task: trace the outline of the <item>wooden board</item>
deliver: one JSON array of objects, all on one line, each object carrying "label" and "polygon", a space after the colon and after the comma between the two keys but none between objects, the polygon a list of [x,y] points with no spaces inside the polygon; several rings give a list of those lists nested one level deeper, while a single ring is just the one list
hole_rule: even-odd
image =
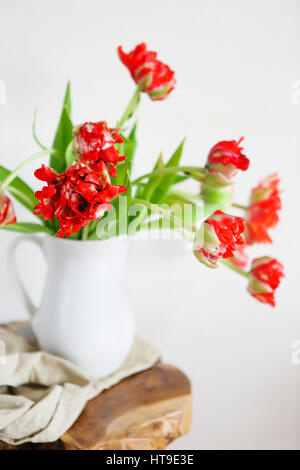
[{"label": "wooden board", "polygon": [[71,428],[63,436],[59,442],[47,444],[27,444],[19,446],[10,446],[0,442],[0,450],[7,449],[19,450],[27,449],[44,450],[53,449],[57,450],[64,449],[74,450],[78,449],[91,450],[158,450],[163,449],[174,440],[189,431],[191,423],[191,393],[189,380],[181,371],[172,366],[159,363],[149,370],[134,375],[122,381],[108,390],[103,392],[88,403],[81,415]]}]

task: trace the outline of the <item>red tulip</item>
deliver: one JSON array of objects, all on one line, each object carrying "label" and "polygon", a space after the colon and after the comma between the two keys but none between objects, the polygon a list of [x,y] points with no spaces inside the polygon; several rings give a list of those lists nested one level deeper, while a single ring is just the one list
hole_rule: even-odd
[{"label": "red tulip", "polygon": [[242,234],[244,230],[243,218],[225,214],[221,211],[217,211],[206,220],[203,225],[202,240],[196,240],[194,248],[194,253],[198,260],[210,267],[217,267],[217,263],[219,259],[233,257],[236,250],[245,243]]},{"label": "red tulip", "polygon": [[114,177],[116,176],[116,165],[121,161],[125,160],[127,156],[121,156],[118,150],[113,146],[117,143],[123,143],[123,139],[120,135],[120,130],[115,128],[109,128],[105,121],[94,123],[90,121],[76,127],[73,132],[74,134],[73,149],[80,161],[89,165],[93,169],[97,171],[99,162],[105,162],[105,163],[110,175]]},{"label": "red tulip", "polygon": [[268,233],[268,230],[276,226],[279,220],[278,212],[281,208],[281,200],[278,186],[280,181],[277,174],[273,174],[264,179],[258,186],[253,189],[251,193],[250,206],[247,214],[246,223],[246,239],[248,244],[259,243],[271,243],[272,241]]},{"label": "red tulip", "polygon": [[270,257],[261,257],[253,260],[252,263],[248,291],[251,295],[261,302],[266,303],[274,307],[275,305],[275,301],[274,294],[280,283],[281,276],[284,278],[283,265],[275,259]]},{"label": "red tulip", "polygon": [[60,224],[60,229],[55,236],[61,237],[65,236],[69,237],[85,226],[92,220],[100,219],[105,211],[111,209],[111,205],[109,201],[122,192],[126,191],[125,187],[110,184],[109,176],[104,163],[100,161],[97,172],[92,171],[89,167],[82,163],[76,163],[65,172],[59,175],[53,170],[42,165],[42,167],[35,172],[35,176],[48,184],[41,191],[37,191],[35,195],[41,202],[35,207],[36,214],[43,215],[45,220],[49,219],[52,220],[55,215],[58,219]]},{"label": "red tulip", "polygon": [[249,160],[242,152],[243,148],[239,146],[243,139],[242,137],[239,141],[222,141],[218,143],[210,150],[207,161],[206,168],[207,183],[216,186],[226,186],[232,184],[234,178],[239,170],[246,171],[249,166]]},{"label": "red tulip", "polygon": [[135,47],[132,51],[127,54],[123,51],[122,46],[118,46],[118,53],[121,60],[128,69],[135,82],[143,92],[147,93],[152,100],[162,100],[166,98],[174,88],[175,84],[174,72],[170,68],[170,67],[157,59],[157,53],[153,51],[148,51],[144,42]]}]

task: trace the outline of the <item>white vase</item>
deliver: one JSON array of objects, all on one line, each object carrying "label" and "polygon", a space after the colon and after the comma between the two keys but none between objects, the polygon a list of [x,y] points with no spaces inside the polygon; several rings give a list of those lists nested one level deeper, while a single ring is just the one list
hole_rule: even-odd
[{"label": "white vase", "polygon": [[[116,371],[125,360],[132,346],[135,332],[134,318],[127,292],[125,266],[126,268],[127,240],[118,238],[101,241],[81,241],[56,238],[48,235],[44,238],[26,234],[15,239],[9,250],[9,267],[20,297],[31,317],[33,330],[41,348],[47,352],[61,356],[80,366],[89,377],[95,379],[104,377]],[[48,267],[46,283],[39,309],[34,306],[17,272],[15,260],[15,253],[17,246],[26,241],[34,243],[43,251]]]}]

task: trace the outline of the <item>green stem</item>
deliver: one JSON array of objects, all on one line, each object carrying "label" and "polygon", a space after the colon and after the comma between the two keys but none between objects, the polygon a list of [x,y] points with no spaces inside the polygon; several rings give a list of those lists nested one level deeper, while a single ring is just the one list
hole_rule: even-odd
[{"label": "green stem", "polygon": [[136,179],[132,182],[132,185],[137,185],[138,183],[144,179],[157,176],[160,176],[168,174],[179,173],[179,172],[188,173],[196,172],[200,175],[204,174],[204,169],[200,167],[182,166],[178,166],[176,167],[169,167],[156,170],[150,173],[148,173]]},{"label": "green stem", "polygon": [[224,265],[225,265],[229,268],[241,275],[247,278],[249,278],[249,273],[240,268],[236,266],[226,259],[223,259],[222,261]]},{"label": "green stem", "polygon": [[234,203],[232,203],[232,206],[240,209],[246,211],[248,211],[249,208],[246,206],[240,204]]},{"label": "green stem", "polygon": [[37,110],[35,110],[34,117],[32,125],[32,131],[34,139],[38,146],[43,150],[47,150],[47,147],[43,145],[40,141],[37,136],[35,127],[36,123]]},{"label": "green stem", "polygon": [[131,201],[132,204],[138,204],[143,205],[152,211],[156,212],[162,215],[163,217],[177,225],[192,233],[195,233],[197,229],[195,225],[185,223],[180,219],[176,217],[170,212],[161,208],[160,206],[156,204],[152,204],[151,202],[135,198],[134,197]]},{"label": "green stem", "polygon": [[39,152],[31,156],[23,162],[13,171],[4,179],[0,185],[0,192],[3,192],[9,185],[18,175],[24,168],[36,160],[46,155],[55,153],[57,152],[53,149],[47,149]]},{"label": "green stem", "polygon": [[89,227],[87,224],[84,228],[83,226],[81,237],[82,240],[86,240],[88,239],[89,231]]},{"label": "green stem", "polygon": [[138,105],[140,98],[140,88],[141,87],[137,86],[133,95],[119,122],[117,123],[117,127],[122,128],[125,122],[129,119],[136,109]]},{"label": "green stem", "polygon": [[226,187],[224,188],[217,188],[213,186],[206,184],[202,184],[201,189],[201,196],[202,196],[205,203],[210,204],[220,204],[220,206],[224,206],[224,207],[228,206],[231,202],[232,197],[232,193],[231,190]]},{"label": "green stem", "polygon": [[184,191],[178,190],[170,190],[168,193],[168,195],[177,196],[187,199],[192,200],[199,200],[203,201],[203,196],[196,194]]}]

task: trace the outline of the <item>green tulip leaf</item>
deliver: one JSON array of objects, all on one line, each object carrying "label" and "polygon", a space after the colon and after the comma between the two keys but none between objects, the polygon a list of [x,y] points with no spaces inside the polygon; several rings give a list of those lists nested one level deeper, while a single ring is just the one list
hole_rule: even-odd
[{"label": "green tulip leaf", "polygon": [[[151,202],[155,203],[159,203],[163,201],[170,187],[175,183],[176,179],[176,173],[173,174],[165,175],[161,180],[159,184],[153,194],[151,198]],[[174,167],[178,166],[182,155],[185,139],[180,143],[180,144],[171,157],[167,163],[165,167]]]},{"label": "green tulip leaf", "polygon": [[40,232],[52,234],[54,233],[53,231],[45,226],[39,224],[31,223],[20,222],[16,222],[16,223],[5,226],[0,226],[0,229],[19,232],[28,233],[36,233]]},{"label": "green tulip leaf", "polygon": [[50,157],[50,166],[59,173],[64,172],[67,166],[65,154],[68,147],[70,143],[73,139],[73,125],[71,119],[71,102],[70,85],[69,81],[67,85],[62,111],[52,147],[58,152]]},{"label": "green tulip leaf", "polygon": [[69,144],[66,150],[65,154],[65,158],[67,167],[70,167],[74,162],[77,158],[77,156],[76,154],[73,150],[73,139]]},{"label": "green tulip leaf", "polygon": [[112,179],[113,184],[118,184],[123,185],[128,171],[130,176],[131,175],[133,159],[135,154],[137,143],[136,138],[136,134],[137,124],[135,123],[128,137],[123,134],[121,134],[124,141],[123,143],[115,145],[116,149],[120,152],[120,155],[124,155],[128,158],[122,162],[118,164],[117,169],[117,176]]},{"label": "green tulip leaf", "polygon": [[[32,189],[20,178],[16,177],[9,185],[7,189],[10,193],[17,200],[25,207],[32,212],[34,208],[39,202],[36,198]],[[1,165],[0,166],[0,182],[4,180],[11,172],[11,171]]]},{"label": "green tulip leaf", "polygon": [[[136,195],[136,197],[142,199],[151,201],[152,196],[154,192],[163,179],[162,175],[154,176],[150,177],[148,181],[142,189],[142,187],[138,188]],[[165,167],[162,156],[161,152],[152,171],[163,169]]]}]

